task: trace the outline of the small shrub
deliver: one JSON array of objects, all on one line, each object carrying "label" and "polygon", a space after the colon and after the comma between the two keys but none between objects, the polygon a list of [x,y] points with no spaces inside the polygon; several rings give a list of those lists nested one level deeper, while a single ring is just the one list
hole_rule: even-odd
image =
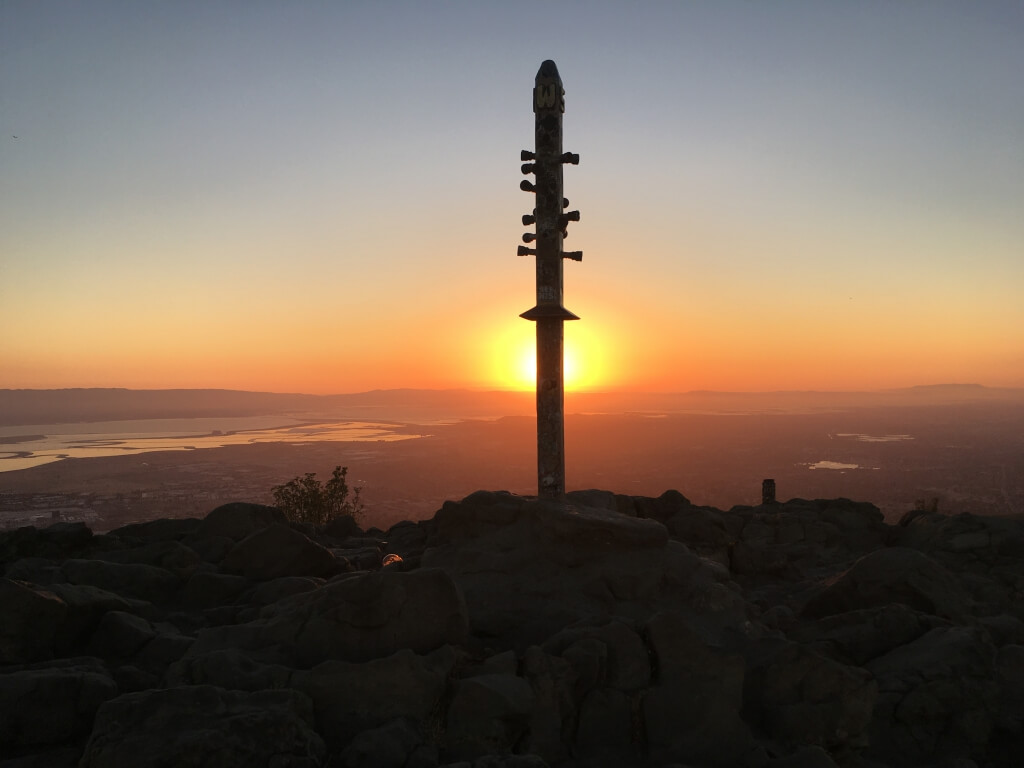
[{"label": "small shrub", "polygon": [[339,516],[350,515],[357,520],[363,511],[359,488],[350,489],[347,483],[347,467],[336,466],[330,479],[325,484],[316,479],[315,473],[306,473],[272,489],[275,504],[290,521],[308,523],[320,526]]}]

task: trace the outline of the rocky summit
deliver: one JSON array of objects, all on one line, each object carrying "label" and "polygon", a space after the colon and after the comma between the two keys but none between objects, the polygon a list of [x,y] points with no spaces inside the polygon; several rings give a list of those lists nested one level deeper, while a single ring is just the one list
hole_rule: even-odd
[{"label": "rocky summit", "polygon": [[802,500],[723,511],[694,505],[676,491],[652,499],[582,490],[557,503],[486,491],[444,505],[431,519],[364,531],[348,518],[318,528],[289,523],[278,509],[241,502],[218,507],[203,519],[160,519],[96,535],[81,523],[0,533],[0,768],[140,768],[265,766],[269,768],[508,768],[645,766],[719,768],[1010,767],[1024,754],[1024,520],[915,512],[888,526],[872,504],[844,500]]}]

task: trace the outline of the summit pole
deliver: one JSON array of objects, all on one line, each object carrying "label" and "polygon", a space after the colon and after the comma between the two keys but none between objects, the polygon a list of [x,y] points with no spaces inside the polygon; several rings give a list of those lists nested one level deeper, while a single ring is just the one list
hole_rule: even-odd
[{"label": "summit pole", "polygon": [[536,76],[533,94],[533,110],[535,114],[535,150],[521,152],[523,175],[535,174],[535,183],[523,181],[520,188],[536,194],[536,206],[532,214],[523,216],[523,225],[536,224],[535,232],[523,234],[524,243],[536,243],[535,248],[519,246],[518,255],[536,255],[536,305],[519,316],[536,323],[537,378],[536,383],[537,425],[538,497],[559,498],[565,494],[563,321],[580,319],[563,306],[563,258],[582,261],[582,252],[563,252],[563,245],[569,221],[579,221],[579,211],[563,212],[570,202],[563,197],[563,163],[578,164],[580,156],[562,151],[562,119],[564,111],[564,89],[555,62],[548,60],[543,62]]}]

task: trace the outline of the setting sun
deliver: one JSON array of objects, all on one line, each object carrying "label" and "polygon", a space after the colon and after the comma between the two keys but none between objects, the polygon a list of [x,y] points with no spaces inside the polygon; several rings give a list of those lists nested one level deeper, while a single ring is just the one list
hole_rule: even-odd
[{"label": "setting sun", "polygon": [[[514,327],[498,335],[490,346],[490,367],[492,383],[504,389],[533,390],[536,384],[536,370],[535,329],[532,323],[523,327]],[[610,383],[605,370],[603,351],[587,329],[579,328],[577,322],[566,325],[564,351],[564,372],[565,390],[570,391],[590,390],[607,387]]]}]

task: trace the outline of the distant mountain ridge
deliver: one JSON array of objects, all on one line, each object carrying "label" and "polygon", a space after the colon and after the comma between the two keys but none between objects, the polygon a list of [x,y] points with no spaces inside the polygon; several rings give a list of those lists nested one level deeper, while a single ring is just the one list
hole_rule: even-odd
[{"label": "distant mountain ridge", "polygon": [[[400,389],[329,395],[214,389],[135,390],[123,388],[73,388],[44,390],[26,389],[0,389],[0,427],[38,424],[206,417],[238,417],[283,414],[311,418],[342,419],[465,418],[533,414],[534,394],[528,391],[436,390]],[[1024,401],[1024,389],[987,387],[979,384],[940,384],[888,390],[836,392],[820,391],[735,392],[693,391],[684,393],[570,392],[566,395],[566,413],[725,412],[790,412],[870,406],[894,406],[935,405],[982,401]]]}]

